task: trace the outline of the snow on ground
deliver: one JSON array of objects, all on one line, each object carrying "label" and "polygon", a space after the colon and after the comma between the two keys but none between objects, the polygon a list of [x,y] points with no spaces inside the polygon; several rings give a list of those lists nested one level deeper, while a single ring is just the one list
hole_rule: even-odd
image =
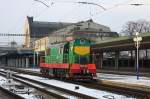
[{"label": "snow on ground", "polygon": [[[0,86],[4,88],[5,89],[10,90],[8,89],[12,87],[7,86],[9,85],[7,79],[5,77],[1,76],[0,77]],[[37,98],[36,98],[34,94],[30,93],[32,94],[17,94],[20,95],[22,97],[24,97],[26,99],[39,99]],[[13,85],[17,84],[14,80]]]},{"label": "snow on ground", "polygon": [[4,69],[0,69],[0,71],[6,71]]},{"label": "snow on ground", "polygon": [[0,77],[0,86],[2,86],[5,82],[6,84],[6,78],[5,78],[1,76]]},{"label": "snow on ground", "polygon": [[32,71],[40,72],[40,68],[22,68],[20,69]]},{"label": "snow on ground", "polygon": [[[34,76],[22,74],[18,74],[18,75],[31,79],[41,82],[51,85],[52,85],[66,89],[77,92],[88,95],[94,97],[102,99],[134,99],[134,98],[121,95],[120,95],[113,93],[99,90],[87,88],[87,87],[82,86],[74,84],[68,83],[61,81],[51,79],[39,77],[38,76]],[[79,89],[78,90],[74,88],[76,87],[74,86],[79,86]]]},{"label": "snow on ground", "polygon": [[97,75],[98,79],[102,80],[106,80],[118,82],[130,84],[134,84],[143,85],[150,87],[150,78],[148,77],[140,77],[138,81],[136,76],[122,75],[112,74],[98,73],[97,74]]}]

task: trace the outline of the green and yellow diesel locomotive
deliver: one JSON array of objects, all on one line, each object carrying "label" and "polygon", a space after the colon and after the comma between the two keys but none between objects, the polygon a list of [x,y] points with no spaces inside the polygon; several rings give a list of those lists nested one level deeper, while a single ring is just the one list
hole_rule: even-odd
[{"label": "green and yellow diesel locomotive", "polygon": [[96,68],[95,64],[92,64],[91,59],[90,49],[91,41],[87,39],[79,38],[81,39],[77,39],[67,42],[59,43],[50,45],[49,48],[46,49],[46,55],[41,59],[40,63],[41,73],[45,75],[50,75],[55,77],[64,78],[72,79],[77,80],[93,80],[96,76]]}]

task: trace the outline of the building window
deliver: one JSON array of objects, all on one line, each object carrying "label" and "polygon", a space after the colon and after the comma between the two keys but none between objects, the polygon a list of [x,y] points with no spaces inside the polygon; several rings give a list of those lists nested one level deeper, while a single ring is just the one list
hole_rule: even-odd
[{"label": "building window", "polygon": [[85,42],[86,41],[81,39],[80,42],[80,44],[84,44]]}]

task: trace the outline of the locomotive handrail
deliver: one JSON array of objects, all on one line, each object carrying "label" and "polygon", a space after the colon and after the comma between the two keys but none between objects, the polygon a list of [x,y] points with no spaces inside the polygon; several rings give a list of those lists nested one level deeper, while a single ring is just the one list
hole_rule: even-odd
[{"label": "locomotive handrail", "polygon": [[75,56],[67,54],[60,54],[58,55],[54,55],[46,56],[45,59],[46,57],[46,62],[49,63],[80,63],[80,56]]},{"label": "locomotive handrail", "polygon": [[[63,63],[63,61],[68,62],[69,58],[69,55],[67,54],[63,54],[65,55],[59,54],[61,55],[53,55],[47,56],[45,57],[47,61],[45,62],[50,63]],[[62,57],[63,57],[63,58],[62,59]]]}]

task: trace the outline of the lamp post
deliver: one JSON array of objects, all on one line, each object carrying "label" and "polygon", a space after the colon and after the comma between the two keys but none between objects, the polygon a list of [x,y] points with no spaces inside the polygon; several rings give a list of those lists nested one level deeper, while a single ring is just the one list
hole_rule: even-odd
[{"label": "lamp post", "polygon": [[142,37],[140,36],[138,32],[137,33],[136,31],[135,36],[133,39],[134,43],[135,41],[135,45],[137,52],[137,53],[136,56],[137,54],[136,59],[136,72],[137,80],[139,80],[139,53],[140,41],[142,41]]},{"label": "lamp post", "polygon": [[33,68],[35,68],[36,64],[36,57],[35,53],[36,55],[35,48],[35,42],[34,40],[33,46],[34,50],[33,57]]},{"label": "lamp post", "polygon": [[36,52],[37,56],[37,68],[39,65],[39,52]]}]

